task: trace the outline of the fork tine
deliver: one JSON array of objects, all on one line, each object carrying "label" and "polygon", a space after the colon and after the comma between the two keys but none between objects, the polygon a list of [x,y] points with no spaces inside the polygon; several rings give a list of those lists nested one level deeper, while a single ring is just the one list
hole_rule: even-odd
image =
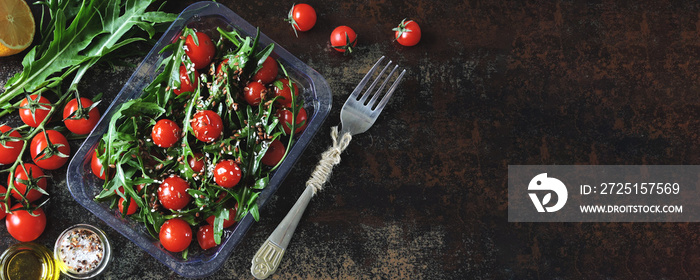
[{"label": "fork tine", "polygon": [[367,103],[367,106],[371,108],[375,106],[374,105],[379,96],[382,95],[382,91],[385,87],[388,82],[393,76],[399,65],[395,65],[391,72],[390,72],[384,80],[380,87],[376,91],[373,95],[371,100]]},{"label": "fork tine", "polygon": [[381,112],[389,100],[404,75],[406,71],[405,68],[399,75],[392,85],[389,89],[387,93],[381,100],[375,109],[376,114],[377,113]]},{"label": "fork tine", "polygon": [[386,56],[381,56],[378,60],[368,72],[356,87],[351,94],[350,97],[356,99],[357,97],[376,70],[378,66],[383,60]]},{"label": "fork tine", "polygon": [[364,104],[364,103],[372,93],[372,92],[374,88],[390,65],[392,64],[392,63],[391,59],[386,66],[382,69],[372,83],[365,91],[362,95],[359,100],[360,103]]}]

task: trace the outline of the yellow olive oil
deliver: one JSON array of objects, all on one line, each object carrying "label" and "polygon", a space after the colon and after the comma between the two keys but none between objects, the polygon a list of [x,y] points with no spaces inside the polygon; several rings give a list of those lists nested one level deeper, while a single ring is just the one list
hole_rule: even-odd
[{"label": "yellow olive oil", "polygon": [[42,275],[45,268],[45,265],[40,258],[32,251],[25,250],[18,252],[12,256],[10,258],[6,267],[5,268],[8,279],[23,279],[30,280],[35,279],[39,280],[42,279]]},{"label": "yellow olive oil", "polygon": [[55,263],[51,254],[44,246],[33,243],[21,243],[13,245],[9,248],[0,256],[0,260],[2,267],[0,271],[0,279],[5,280],[49,280],[58,279],[60,272],[55,266]]}]

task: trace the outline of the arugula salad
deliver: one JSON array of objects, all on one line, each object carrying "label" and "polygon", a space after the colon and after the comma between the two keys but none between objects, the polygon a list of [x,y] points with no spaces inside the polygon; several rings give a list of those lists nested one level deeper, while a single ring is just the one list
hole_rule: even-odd
[{"label": "arugula salad", "polygon": [[91,164],[94,175],[104,180],[103,189],[94,200],[108,203],[125,217],[141,222],[152,236],[158,239],[166,250],[185,254],[195,235],[201,249],[209,249],[221,243],[224,230],[248,214],[259,220],[257,196],[267,185],[271,174],[283,160],[294,143],[295,136],[304,130],[307,118],[302,99],[297,97],[299,87],[287,76],[285,68],[270,56],[274,46],[258,47],[258,35],[254,38],[241,35],[237,30],[229,31],[217,28],[213,35],[185,28],[177,39],[160,52],[165,55],[159,67],[162,71],[144,90],[140,97],[123,103],[109,121],[109,127],[94,151]]}]

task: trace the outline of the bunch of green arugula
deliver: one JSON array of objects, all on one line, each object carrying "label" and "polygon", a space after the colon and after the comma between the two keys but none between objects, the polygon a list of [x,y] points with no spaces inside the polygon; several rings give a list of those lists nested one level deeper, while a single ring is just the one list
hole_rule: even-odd
[{"label": "bunch of green arugula", "polygon": [[63,80],[74,74],[68,91],[75,91],[84,74],[101,59],[131,43],[146,40],[142,37],[134,37],[138,31],[135,26],[147,33],[150,39],[157,31],[154,26],[159,23],[172,22],[176,15],[159,11],[146,11],[155,0],[140,1],[136,0],[115,0],[111,1],[93,0],[45,0],[36,3],[45,5],[48,9],[50,19],[46,27],[41,27],[42,42],[27,53],[22,62],[23,70],[7,81],[5,93],[0,98],[0,116],[12,110],[13,101],[24,92],[37,93],[49,90],[58,90]]}]

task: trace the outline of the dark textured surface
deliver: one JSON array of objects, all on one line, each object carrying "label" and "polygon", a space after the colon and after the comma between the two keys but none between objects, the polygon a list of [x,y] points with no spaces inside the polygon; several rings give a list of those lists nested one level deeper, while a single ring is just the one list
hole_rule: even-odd
[{"label": "dark textured surface", "polygon": [[[700,250],[697,224],[672,223],[507,223],[507,165],[512,164],[698,164],[698,93],[700,89],[700,7],[696,4],[661,1],[533,1],[528,4],[511,1],[327,1],[308,1],[316,8],[319,19],[313,30],[295,36],[283,19],[292,1],[221,1],[323,75],[331,86],[334,98],[330,117],[280,189],[261,213],[261,217],[223,268],[209,279],[252,278],[248,272],[253,254],[293,205],[321,152],[330,144],[329,128],[337,124],[341,105],[374,60],[385,54],[408,70],[407,77],[372,129],[354,138],[325,190],[313,199],[274,279],[513,279],[540,278],[691,279],[700,277]],[[50,246],[61,231],[71,224],[86,222],[105,229],[116,247],[114,259],[102,276],[106,279],[170,279],[178,276],[76,204],[68,192],[61,172],[52,172],[48,230],[37,241]],[[96,68],[82,86],[83,94],[105,93],[107,100],[117,93],[134,68],[111,69],[105,66]],[[355,54],[346,57],[329,49],[328,36],[337,25],[350,25],[360,34]],[[422,24],[423,38],[418,46],[407,48],[393,43],[391,29],[407,16]],[[0,59],[0,86],[20,68],[20,55]],[[192,1],[171,1],[165,9],[176,13]],[[16,242],[3,230],[0,234],[0,250]]]}]

